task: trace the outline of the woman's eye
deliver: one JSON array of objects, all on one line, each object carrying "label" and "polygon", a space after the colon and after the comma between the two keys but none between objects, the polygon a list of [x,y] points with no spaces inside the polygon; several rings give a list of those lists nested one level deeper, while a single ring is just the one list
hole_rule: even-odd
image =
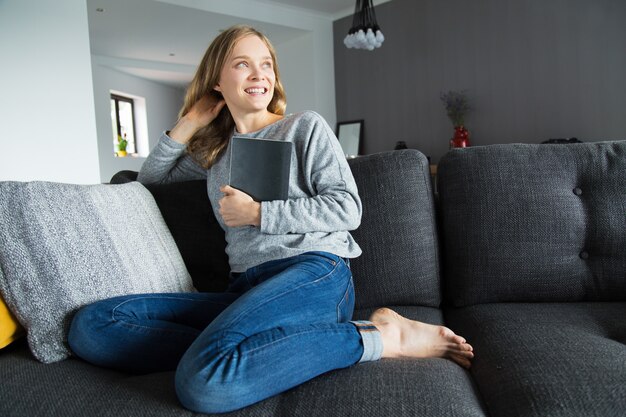
[{"label": "woman's eye", "polygon": [[237,64],[236,67],[236,68],[240,68],[247,67],[247,63],[245,62],[241,62]]},{"label": "woman's eye", "polygon": [[264,68],[272,68],[272,63],[270,62],[265,62],[263,65]]}]

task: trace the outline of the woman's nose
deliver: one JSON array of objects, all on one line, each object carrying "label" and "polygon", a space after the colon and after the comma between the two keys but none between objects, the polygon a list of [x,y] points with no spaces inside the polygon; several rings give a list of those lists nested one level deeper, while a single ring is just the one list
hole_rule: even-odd
[{"label": "woman's nose", "polygon": [[262,71],[260,67],[256,66],[252,66],[252,70],[250,76],[251,79],[256,80],[262,79],[264,76]]}]

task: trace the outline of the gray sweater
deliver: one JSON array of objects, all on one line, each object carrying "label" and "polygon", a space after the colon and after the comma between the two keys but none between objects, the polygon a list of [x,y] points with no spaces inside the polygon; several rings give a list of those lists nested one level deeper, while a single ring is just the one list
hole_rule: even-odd
[{"label": "gray sweater", "polygon": [[361,250],[348,231],[356,229],[360,223],[362,208],[355,182],[340,145],[331,129],[321,116],[311,110],[286,116],[282,119],[255,132],[235,135],[253,138],[266,138],[294,142],[294,153],[290,171],[289,200],[265,201],[261,203],[261,226],[229,227],[225,225],[219,213],[218,201],[223,195],[218,189],[229,182],[230,153],[228,148],[210,169],[205,170],[195,163],[185,151],[186,146],[175,142],[164,133],[142,166],[138,178],[143,184],[185,181],[193,179],[206,179],[208,194],[214,213],[225,233],[230,266],[233,272],[241,272],[264,262],[293,256],[310,251],[326,251],[342,257],[353,258],[361,255]]}]

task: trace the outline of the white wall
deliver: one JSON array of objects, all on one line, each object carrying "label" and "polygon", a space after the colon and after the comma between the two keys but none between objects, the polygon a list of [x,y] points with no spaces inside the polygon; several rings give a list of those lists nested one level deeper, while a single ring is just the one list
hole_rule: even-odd
[{"label": "white wall", "polygon": [[139,170],[145,158],[139,157],[115,157],[113,152],[111,120],[110,115],[110,89],[145,98],[148,129],[149,151],[155,146],[162,132],[171,128],[175,122],[183,101],[184,91],[123,73],[99,64],[99,57],[93,57],[93,86],[95,105],[101,182],[108,182],[114,173],[123,170]]},{"label": "white wall", "polygon": [[100,183],[97,148],[89,39],[86,4],[84,0],[52,0],[38,1],[35,8],[32,2],[20,0],[1,0],[0,5],[0,54],[2,61],[0,68],[0,123],[2,130],[0,137],[0,180],[17,180],[21,181],[40,180],[73,183]]},{"label": "white wall", "polygon": [[312,46],[312,35],[308,34],[275,46],[277,55],[282,84],[285,90],[287,98],[287,113],[294,113],[305,110],[314,109],[316,91],[309,82],[315,78],[315,65],[312,54],[304,54],[302,53]]},{"label": "white wall", "polygon": [[[99,118],[109,117],[108,109],[103,113],[101,97],[94,105],[94,90],[99,96],[103,88],[100,81],[92,82],[92,67],[89,43],[88,19],[85,0],[40,0],[34,8],[32,2],[20,0],[0,0],[0,52],[3,58],[0,67],[0,120],[3,130],[0,140],[0,180],[42,180],[83,184],[108,181],[111,172],[121,169],[137,169],[137,161],[113,160],[109,146],[99,145],[98,137],[103,135],[106,124],[99,121],[96,129],[96,108]],[[331,126],[335,126],[334,70],[332,44],[332,24],[330,20],[274,6],[259,7],[258,3],[242,0],[223,2],[199,3],[192,0],[165,0],[169,3],[197,8],[284,25],[288,24],[311,33],[281,46],[277,46],[287,90],[289,112],[307,109],[316,110],[325,117]],[[148,102],[148,123],[159,122],[162,130],[170,126],[178,111],[180,102],[157,112],[153,118]],[[150,140],[154,140],[154,128],[149,126]],[[105,88],[125,91],[124,86],[112,87]]]}]

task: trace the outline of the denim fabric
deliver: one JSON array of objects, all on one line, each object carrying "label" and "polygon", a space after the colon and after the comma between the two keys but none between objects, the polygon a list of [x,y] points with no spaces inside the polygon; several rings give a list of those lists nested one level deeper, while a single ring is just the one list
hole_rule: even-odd
[{"label": "denim fabric", "polygon": [[350,323],[354,306],[354,290],[348,261],[326,252],[310,252],[295,257],[269,262],[232,276],[228,292],[222,293],[155,294],[123,296],[95,303],[80,310],[73,320],[68,339],[71,348],[80,357],[97,365],[137,372],[154,372],[176,369],[176,391],[182,404],[192,410],[205,413],[226,412],[244,407],[289,389],[330,370],[347,367],[363,360],[379,360],[382,347],[379,333],[363,322]]}]

